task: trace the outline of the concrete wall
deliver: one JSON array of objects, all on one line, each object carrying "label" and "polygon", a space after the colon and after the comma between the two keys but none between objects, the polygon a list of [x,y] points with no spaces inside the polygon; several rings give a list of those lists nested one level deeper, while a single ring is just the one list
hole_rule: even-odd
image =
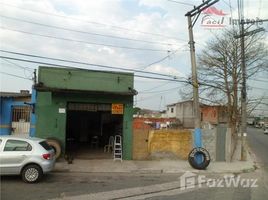
[{"label": "concrete wall", "polygon": [[175,159],[178,158],[183,159],[187,159],[189,153],[192,148],[192,142],[191,131],[187,130],[153,130],[155,131],[150,131],[148,141],[148,150],[151,158],[157,159],[158,158],[171,158]]},{"label": "concrete wall", "polygon": [[[217,137],[216,133],[216,129],[202,129],[202,138],[203,146],[210,154],[212,162],[213,161],[217,160],[216,159],[216,141]],[[224,152],[224,149],[223,150]]]},{"label": "concrete wall", "polygon": [[134,81],[134,77],[132,73],[111,72],[101,71],[95,71],[93,70],[89,71],[78,69],[69,69],[46,67],[39,67],[38,82],[44,87],[72,90],[96,91],[103,92],[129,92],[133,89]]},{"label": "concrete wall", "polygon": [[[39,137],[44,138],[54,137],[60,140],[63,150],[65,149],[66,123],[67,111],[67,107],[68,102],[102,103],[120,103],[124,104],[123,125],[123,159],[132,159],[132,119],[133,111],[132,96],[108,95],[97,95],[65,93],[61,93],[43,92],[37,91],[36,116],[36,132],[35,136]],[[66,110],[65,112],[59,112],[59,109],[63,109]]]},{"label": "concrete wall", "polygon": [[193,105],[193,101],[185,101],[187,102],[177,103],[176,106],[176,118],[180,120],[181,123],[184,128],[193,128],[194,126],[194,116]]}]

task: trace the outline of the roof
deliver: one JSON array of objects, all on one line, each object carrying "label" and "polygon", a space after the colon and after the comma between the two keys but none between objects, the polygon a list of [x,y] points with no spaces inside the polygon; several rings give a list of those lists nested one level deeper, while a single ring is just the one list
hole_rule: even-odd
[{"label": "roof", "polygon": [[129,89],[129,91],[123,92],[118,92],[100,91],[85,90],[69,89],[62,89],[50,87],[46,87],[35,85],[34,89],[35,88],[38,91],[46,91],[62,93],[76,93],[93,94],[98,94],[117,95],[130,96],[137,95],[137,91],[134,89]]},{"label": "roof", "polygon": [[187,100],[183,101],[175,103],[170,104],[166,105],[169,107],[170,106],[175,106],[175,105],[189,102],[192,102],[194,100]]},{"label": "roof", "polygon": [[11,97],[17,98],[20,97],[31,97],[31,94],[29,93],[23,93],[9,92],[0,92],[0,97],[8,98]]}]

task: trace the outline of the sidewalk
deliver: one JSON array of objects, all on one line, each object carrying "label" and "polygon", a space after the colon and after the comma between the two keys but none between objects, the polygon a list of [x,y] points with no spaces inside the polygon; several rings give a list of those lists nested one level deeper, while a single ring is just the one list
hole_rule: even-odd
[{"label": "sidewalk", "polygon": [[74,159],[73,164],[69,164],[64,160],[57,162],[55,168],[54,172],[70,172],[93,173],[104,173],[102,172],[111,173],[183,173],[189,171],[195,173],[201,172],[204,173],[238,173],[252,171],[255,169],[254,164],[252,157],[248,154],[247,161],[239,161],[240,153],[240,144],[238,144],[236,151],[233,157],[233,161],[228,163],[229,162],[211,162],[206,170],[197,170],[192,168],[189,164],[187,160],[171,160],[149,161],[142,161],[128,160],[120,162],[121,161],[113,161],[112,159],[94,160],[84,160]]}]

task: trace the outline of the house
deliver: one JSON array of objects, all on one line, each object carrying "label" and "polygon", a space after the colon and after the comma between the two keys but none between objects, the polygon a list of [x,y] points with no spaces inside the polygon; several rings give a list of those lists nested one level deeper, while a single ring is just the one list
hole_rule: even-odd
[{"label": "house", "polygon": [[35,106],[36,124],[36,129],[35,136],[43,138],[52,138],[57,140],[61,145],[63,152],[75,153],[76,157],[93,159],[112,158],[112,154],[105,154],[103,150],[105,145],[107,145],[111,137],[118,135],[122,136],[122,141],[123,159],[132,159],[132,131],[133,109],[133,97],[137,92],[133,89],[134,81],[134,75],[131,73],[127,73],[107,71],[101,71],[72,68],[39,67],[38,74],[38,81],[34,88],[36,91],[36,102]]},{"label": "house", "polygon": [[176,118],[180,123],[182,127],[187,128],[193,128],[194,124],[194,115],[193,106],[193,102],[192,100],[188,100],[186,101],[178,102],[167,106],[167,117],[172,118]]},{"label": "house", "polygon": [[28,90],[21,90],[20,93],[10,92],[0,92],[1,109],[0,116],[0,135],[22,134],[29,134],[30,130],[30,125],[31,107],[29,104],[31,101],[31,95]]},{"label": "house", "polygon": [[[187,101],[178,102],[173,104],[167,105],[167,117],[172,118],[176,118],[180,123],[183,128],[194,128],[194,120],[195,116],[194,115],[194,111],[193,100],[185,100]],[[201,120],[203,124],[208,124],[215,125],[221,123],[226,123],[227,121],[227,111],[226,106],[216,105],[210,105],[200,104]]]}]

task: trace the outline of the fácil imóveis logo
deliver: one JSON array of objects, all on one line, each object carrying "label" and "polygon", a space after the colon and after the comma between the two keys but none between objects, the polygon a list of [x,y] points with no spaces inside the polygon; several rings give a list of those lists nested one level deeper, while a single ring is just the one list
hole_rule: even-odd
[{"label": "f\u00e1cil im\u00f3veis logo", "polygon": [[221,28],[225,27],[228,23],[228,18],[225,16],[228,15],[221,10],[218,10],[216,7],[212,6],[207,8],[203,11],[202,10],[203,15],[201,19],[201,26],[205,27],[206,28]]},{"label": "f\u00e1cil im\u00f3veis logo", "polygon": [[[221,10],[220,10],[213,6],[211,6],[202,11],[201,26],[207,29],[220,29],[225,27],[229,25],[239,25],[240,23],[238,19],[233,19],[232,16]],[[251,24],[255,24],[258,26],[262,25],[263,23],[257,16],[256,19],[244,19],[244,21]]]}]

